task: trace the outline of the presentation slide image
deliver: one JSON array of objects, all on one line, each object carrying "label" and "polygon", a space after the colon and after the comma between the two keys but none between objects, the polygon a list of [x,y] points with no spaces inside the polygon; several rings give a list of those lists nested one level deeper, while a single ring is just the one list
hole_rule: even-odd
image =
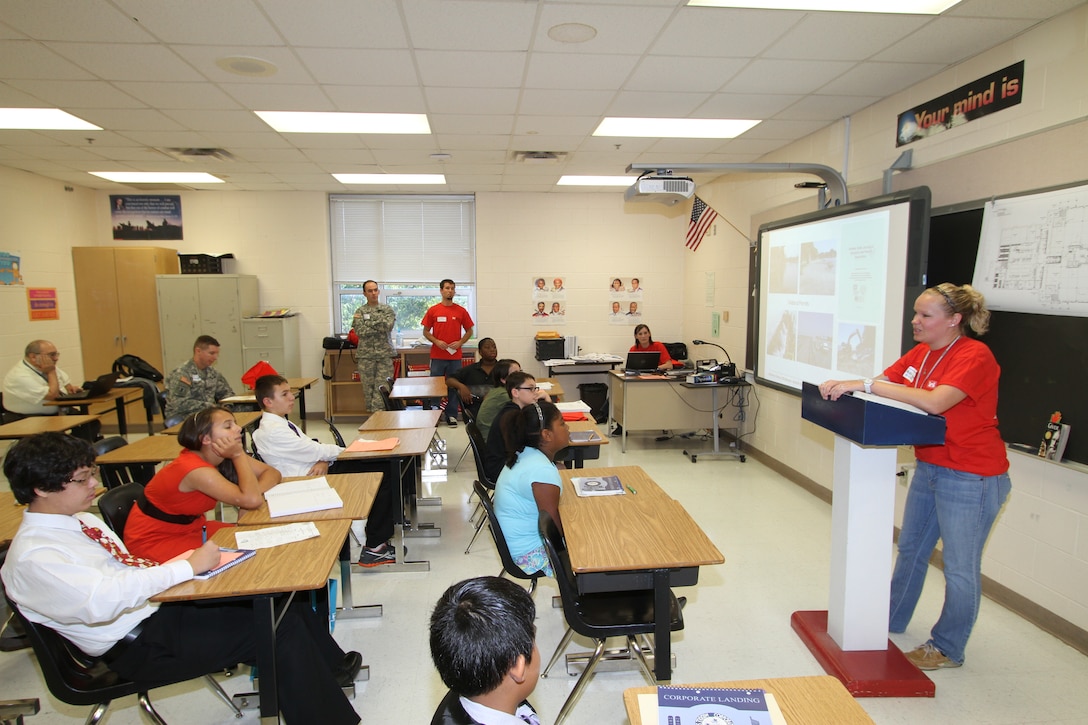
[{"label": "presentation slide image", "polygon": [[838,267],[838,248],[834,240],[826,239],[816,242],[807,242],[801,245],[798,292],[802,294],[815,295],[836,295],[836,279]]},{"label": "presentation slide image", "polygon": [[877,376],[882,370],[877,371],[877,330],[875,326],[856,323],[843,322],[838,324],[838,339],[837,360],[833,368],[839,371],[852,374],[862,378]]},{"label": "presentation slide image", "polygon": [[768,267],[769,271],[769,294],[796,294],[798,290],[799,271],[800,267],[799,250],[795,247],[782,245],[784,246],[772,246],[769,251]]},{"label": "presentation slide image", "polygon": [[792,360],[796,360],[797,336],[797,317],[796,312],[789,310],[784,310],[779,313],[770,327],[771,331],[768,341],[766,351],[769,356]]},{"label": "presentation slide image", "polygon": [[798,316],[797,351],[796,359],[800,362],[828,370],[832,369],[832,339],[834,327],[834,316],[824,313],[802,312]]}]

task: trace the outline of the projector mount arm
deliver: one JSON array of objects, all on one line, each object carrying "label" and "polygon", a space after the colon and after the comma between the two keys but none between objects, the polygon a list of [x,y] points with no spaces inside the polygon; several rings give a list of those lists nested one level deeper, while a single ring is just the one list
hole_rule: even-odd
[{"label": "projector mount arm", "polygon": [[[679,164],[638,163],[627,166],[627,172],[638,171],[641,175],[647,172],[656,172],[662,175],[669,175],[674,173],[689,174],[725,173],[732,172],[774,173],[800,172],[815,175],[825,182],[831,205],[836,206],[848,202],[846,183],[841,174],[831,167],[819,164],[795,163],[699,163]],[[821,198],[818,203],[819,209],[824,207]]]}]

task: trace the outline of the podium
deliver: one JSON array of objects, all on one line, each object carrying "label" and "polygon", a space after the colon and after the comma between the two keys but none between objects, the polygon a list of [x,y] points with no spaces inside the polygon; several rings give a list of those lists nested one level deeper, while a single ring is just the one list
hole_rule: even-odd
[{"label": "podium", "polygon": [[797,611],[791,616],[791,625],[826,671],[840,680],[854,696],[879,697],[935,696],[934,684],[905,658],[888,637],[891,562],[890,549],[894,521],[896,445],[943,444],[945,432],[945,418],[915,412],[881,400],[875,396],[845,395],[835,401],[823,400],[816,385],[804,382],[802,393],[802,417],[835,433],[834,478],[829,606],[827,611]]}]

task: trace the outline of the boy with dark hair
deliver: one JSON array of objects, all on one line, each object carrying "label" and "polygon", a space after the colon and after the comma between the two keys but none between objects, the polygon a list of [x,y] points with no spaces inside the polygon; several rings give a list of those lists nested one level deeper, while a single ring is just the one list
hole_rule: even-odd
[{"label": "boy with dark hair", "polygon": [[541,723],[526,697],[534,690],[540,671],[540,654],[535,643],[535,605],[530,595],[514,582],[497,577],[487,576],[462,581],[448,588],[437,603],[430,622],[430,646],[433,661],[443,681],[450,689],[435,713],[430,725],[503,725],[507,723]]},{"label": "boy with dark hair", "polygon": [[550,396],[545,392],[540,390],[533,375],[524,371],[512,372],[507,376],[505,388],[510,400],[498,412],[494,418],[486,440],[484,459],[485,474],[492,482],[497,481],[508,454],[502,432],[502,423],[508,415],[538,400],[550,401]]},{"label": "boy with dark hair", "polygon": [[[29,505],[0,570],[6,592],[27,619],[51,628],[89,655],[102,658],[115,673],[135,681],[187,680],[257,658],[252,608],[238,604],[180,603],[158,606],[148,599],[217,565],[220,549],[211,540],[184,559],[160,565],[134,558],[100,518],[86,512],[99,484],[93,449],[85,441],[54,432],[21,439],[7,453],[3,469],[16,499]],[[287,607],[276,631],[277,691],[286,723],[328,723],[352,725],[360,719],[341,691],[358,673],[362,659],[357,651],[345,654],[329,634],[327,622],[306,605]]]}]

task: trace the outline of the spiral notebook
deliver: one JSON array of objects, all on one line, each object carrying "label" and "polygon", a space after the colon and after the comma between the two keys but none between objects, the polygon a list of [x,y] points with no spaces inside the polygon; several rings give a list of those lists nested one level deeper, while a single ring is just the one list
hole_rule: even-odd
[{"label": "spiral notebook", "polygon": [[[220,560],[217,566],[204,573],[195,575],[194,580],[206,580],[243,562],[254,557],[257,552],[253,549],[236,549],[220,547]],[[188,559],[196,549],[190,549],[163,563],[170,563],[174,561]]]}]

